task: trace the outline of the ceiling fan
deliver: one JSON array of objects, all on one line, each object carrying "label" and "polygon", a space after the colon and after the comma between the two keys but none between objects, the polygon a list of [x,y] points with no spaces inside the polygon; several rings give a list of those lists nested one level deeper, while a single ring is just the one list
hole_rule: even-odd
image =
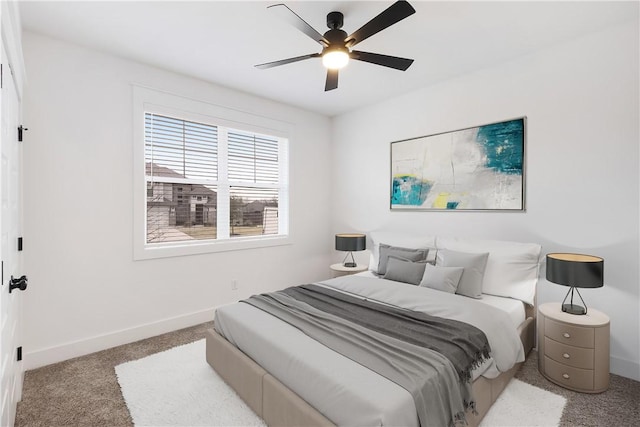
[{"label": "ceiling fan", "polygon": [[325,91],[336,89],[338,85],[338,71],[348,63],[349,58],[404,71],[413,63],[413,59],[409,59],[367,52],[352,50],[355,45],[415,13],[415,9],[406,1],[401,0],[396,2],[350,35],[341,29],[343,25],[343,13],[335,11],[331,12],[327,15],[327,25],[329,29],[323,36],[284,4],[278,4],[267,7],[279,15],[283,19],[323,46],[322,53],[314,53],[261,64],[254,66],[260,69],[265,69],[313,58],[322,58],[323,65],[327,68]]}]

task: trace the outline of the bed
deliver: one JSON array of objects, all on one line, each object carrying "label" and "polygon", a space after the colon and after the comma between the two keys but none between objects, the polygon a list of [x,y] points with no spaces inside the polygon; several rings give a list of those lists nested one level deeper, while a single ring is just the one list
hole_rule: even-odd
[{"label": "bed", "polygon": [[[442,238],[418,238],[396,234],[372,233],[373,248],[370,272],[318,282],[315,287],[357,298],[417,312],[431,312],[434,316],[470,323],[481,323],[477,327],[487,329],[486,336],[493,349],[491,357],[473,368],[471,390],[475,400],[475,411],[467,410],[466,419],[470,426],[477,425],[517,370],[534,344],[535,330],[535,292],[540,256],[539,245],[508,242]],[[311,337],[300,329],[249,303],[237,303],[217,309],[215,319],[215,328],[207,332],[207,361],[220,375],[268,425],[308,426],[333,425],[438,425],[440,421],[429,422],[419,416],[417,400],[403,387]],[[432,254],[430,259],[422,260],[432,262],[442,270],[455,270],[451,265],[462,262],[459,255],[486,255],[480,277],[482,288],[474,298],[452,292],[445,292],[437,286],[427,287],[396,280],[398,258],[412,263],[409,267],[414,268],[414,260],[393,256],[394,249],[427,249]],[[388,263],[389,271],[381,276],[377,270],[383,257]],[[467,265],[463,272],[473,271],[473,265]],[[410,259],[414,255],[401,253]]]}]

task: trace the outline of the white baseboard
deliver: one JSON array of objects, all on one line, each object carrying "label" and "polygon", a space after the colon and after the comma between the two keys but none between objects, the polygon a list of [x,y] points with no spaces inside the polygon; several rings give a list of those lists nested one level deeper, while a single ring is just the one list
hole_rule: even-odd
[{"label": "white baseboard", "polygon": [[25,353],[23,360],[25,370],[30,370],[77,357],[151,337],[213,320],[215,308],[212,308],[134,327],[69,343]]},{"label": "white baseboard", "polygon": [[636,361],[631,361],[611,356],[610,361],[610,372],[614,374],[632,379],[640,382],[640,364]]}]

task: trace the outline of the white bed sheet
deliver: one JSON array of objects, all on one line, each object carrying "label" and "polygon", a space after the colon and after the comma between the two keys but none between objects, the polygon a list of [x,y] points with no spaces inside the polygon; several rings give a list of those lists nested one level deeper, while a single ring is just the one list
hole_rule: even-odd
[{"label": "white bed sheet", "polygon": [[482,294],[482,298],[479,301],[497,308],[507,313],[509,316],[512,325],[517,329],[525,320],[525,304],[521,301],[514,299],[484,294]]},{"label": "white bed sheet", "polygon": [[[525,303],[515,299],[485,294],[482,294],[482,298],[477,300],[500,309],[508,314],[512,325],[516,328],[523,323],[526,318],[525,309]],[[358,276],[376,278],[381,278],[369,270],[360,273],[356,274]]]}]

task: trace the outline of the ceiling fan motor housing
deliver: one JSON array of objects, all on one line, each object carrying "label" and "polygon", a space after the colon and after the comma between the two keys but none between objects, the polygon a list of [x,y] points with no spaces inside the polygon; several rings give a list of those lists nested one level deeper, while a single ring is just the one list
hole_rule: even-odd
[{"label": "ceiling fan motor housing", "polygon": [[330,44],[324,48],[322,52],[340,50],[348,53],[348,50],[345,45],[345,40],[348,36],[346,32],[340,29],[343,25],[343,14],[340,12],[334,11],[327,14],[327,25],[330,29],[324,34],[324,37]]},{"label": "ceiling fan motor housing", "polygon": [[346,32],[342,30],[338,29],[334,29],[327,31],[324,35],[325,39],[329,42],[329,47],[333,48],[344,47],[346,48],[345,44],[345,40],[348,36]]}]

